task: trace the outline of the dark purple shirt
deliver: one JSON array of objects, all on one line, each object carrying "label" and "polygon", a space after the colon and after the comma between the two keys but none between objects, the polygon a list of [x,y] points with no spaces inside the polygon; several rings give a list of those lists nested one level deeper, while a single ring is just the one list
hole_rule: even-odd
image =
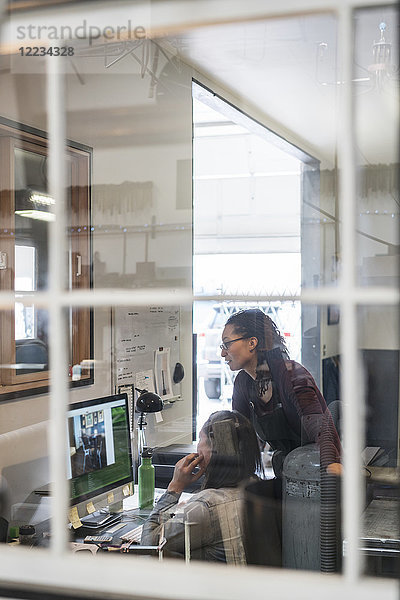
[{"label": "dark purple shirt", "polygon": [[[274,409],[280,403],[289,428],[308,443],[316,442],[320,447],[321,455],[321,465],[326,466],[333,462],[340,462],[341,444],[329,410],[324,399],[311,374],[300,364],[294,361],[284,359],[280,347],[267,352],[267,362],[271,373],[273,385],[273,394],[271,400],[266,404],[259,399],[255,381],[244,371],[240,371],[235,379],[232,400],[232,408],[251,419],[251,401],[253,405],[256,418],[266,414]],[[268,442],[268,439],[262,440]]]}]

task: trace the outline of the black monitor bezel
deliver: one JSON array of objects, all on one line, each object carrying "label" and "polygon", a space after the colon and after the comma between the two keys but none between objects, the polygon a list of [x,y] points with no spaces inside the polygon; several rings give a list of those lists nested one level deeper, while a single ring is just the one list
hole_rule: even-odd
[{"label": "black monitor bezel", "polygon": [[[112,483],[96,490],[73,498],[69,498],[71,506],[77,505],[85,501],[101,495],[121,487],[130,483],[134,484],[132,452],[131,444],[130,446],[129,444],[128,453],[130,465],[131,476]],[[68,406],[67,420],[68,422],[68,413],[72,410],[79,410],[79,409],[101,404],[105,404],[108,402],[114,402],[120,400],[125,400],[126,411],[127,415],[127,427],[128,439],[131,439],[130,434],[129,411],[128,395],[125,393],[118,394],[72,403]],[[70,482],[70,478],[66,481]]]}]

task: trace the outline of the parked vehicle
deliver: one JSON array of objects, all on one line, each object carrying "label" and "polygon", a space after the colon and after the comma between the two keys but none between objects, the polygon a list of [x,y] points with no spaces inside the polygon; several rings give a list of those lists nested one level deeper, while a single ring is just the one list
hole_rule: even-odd
[{"label": "parked vehicle", "polygon": [[220,398],[223,387],[221,380],[222,380],[223,369],[224,365],[221,359],[219,346],[221,342],[221,336],[226,318],[221,304],[215,304],[212,309],[207,327],[198,334],[198,376],[204,378],[204,386],[206,394],[210,399]]}]

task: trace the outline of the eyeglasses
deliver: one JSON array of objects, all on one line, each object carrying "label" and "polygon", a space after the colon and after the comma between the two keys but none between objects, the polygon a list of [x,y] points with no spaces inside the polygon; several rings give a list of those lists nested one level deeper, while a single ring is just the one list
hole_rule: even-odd
[{"label": "eyeglasses", "polygon": [[234,342],[245,339],[249,339],[248,338],[246,335],[245,337],[235,338],[237,339],[226,341],[228,342],[222,342],[224,343],[220,344],[220,349],[223,350],[227,351],[228,350],[230,345]]}]

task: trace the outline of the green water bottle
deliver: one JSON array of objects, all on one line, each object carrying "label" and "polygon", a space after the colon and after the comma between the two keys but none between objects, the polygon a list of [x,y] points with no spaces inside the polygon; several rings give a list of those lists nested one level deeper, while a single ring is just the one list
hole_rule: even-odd
[{"label": "green water bottle", "polygon": [[155,479],[155,470],[152,464],[152,453],[150,448],[144,447],[141,456],[141,463],[138,469],[138,479],[139,501],[139,509],[152,508],[154,501]]}]

